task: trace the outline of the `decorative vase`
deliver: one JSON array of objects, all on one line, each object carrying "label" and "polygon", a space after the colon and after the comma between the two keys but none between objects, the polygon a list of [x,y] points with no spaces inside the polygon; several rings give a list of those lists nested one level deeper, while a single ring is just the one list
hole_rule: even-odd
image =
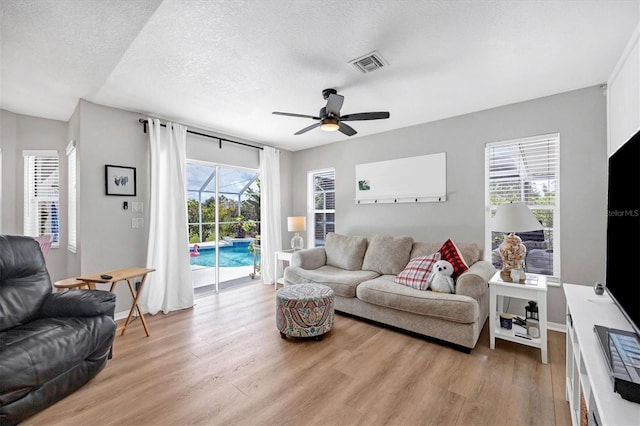
[{"label": "decorative vase", "polygon": [[509,272],[514,269],[519,270],[523,270],[523,264],[526,254],[526,248],[519,237],[513,233],[506,236],[499,247],[499,252],[502,258],[502,271]]}]

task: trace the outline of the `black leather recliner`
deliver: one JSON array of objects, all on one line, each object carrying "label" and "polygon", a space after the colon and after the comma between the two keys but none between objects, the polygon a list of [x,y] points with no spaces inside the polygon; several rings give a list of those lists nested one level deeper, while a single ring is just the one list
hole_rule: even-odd
[{"label": "black leather recliner", "polygon": [[114,319],[115,295],[111,292],[95,290],[68,291],[63,293],[53,292],[50,278],[39,244],[30,237],[0,235],[0,425],[14,425],[58,401],[76,390],[98,374],[106,365],[115,336],[116,326]]}]

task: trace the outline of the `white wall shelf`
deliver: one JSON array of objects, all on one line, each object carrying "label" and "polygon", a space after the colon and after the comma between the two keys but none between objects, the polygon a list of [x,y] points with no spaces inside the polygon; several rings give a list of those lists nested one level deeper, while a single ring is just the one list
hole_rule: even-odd
[{"label": "white wall shelf", "polygon": [[447,200],[446,193],[441,195],[427,196],[417,196],[413,197],[409,196],[401,197],[375,198],[356,198],[355,201],[356,204],[389,204],[412,203],[437,202],[444,202]]}]

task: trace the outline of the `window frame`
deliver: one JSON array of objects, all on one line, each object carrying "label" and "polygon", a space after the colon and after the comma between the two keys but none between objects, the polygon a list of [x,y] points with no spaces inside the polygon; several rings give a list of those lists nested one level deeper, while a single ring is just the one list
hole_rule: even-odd
[{"label": "window frame", "polygon": [[72,140],[67,146],[66,150],[67,162],[67,197],[68,195],[67,204],[67,250],[72,253],[77,253],[77,154],[76,143]]},{"label": "window frame", "polygon": [[[51,248],[59,248],[60,224],[60,160],[58,150],[22,150],[24,171],[23,194],[23,234],[33,237],[50,234],[54,235]],[[42,233],[42,216],[38,213],[33,214],[33,209],[39,202],[50,203],[56,203],[57,209],[57,232],[54,232],[54,223],[52,218]],[[52,186],[40,185],[36,182],[38,178],[42,179],[42,176],[36,176],[38,166],[36,163],[40,158],[42,162],[40,166],[41,170],[52,166],[55,179]],[[41,196],[36,195],[36,187],[41,187],[45,194]],[[47,163],[53,161],[53,166]],[[55,161],[50,159],[55,157]]]},{"label": "window frame", "polygon": [[[335,232],[335,215],[336,211],[335,207],[336,199],[336,186],[337,184],[335,168],[326,168],[308,172],[307,185],[308,185],[307,192],[308,196],[307,201],[307,223],[311,225],[307,227],[307,247],[314,247],[323,246],[325,239],[320,240],[316,238],[315,232],[316,224],[315,218],[316,214],[333,214],[333,222],[325,220],[323,224],[325,231],[324,236],[329,232]],[[317,193],[314,182],[317,175],[332,174],[334,185],[333,191],[334,201],[334,209],[316,209],[315,198]],[[327,224],[333,224],[334,231],[326,231]],[[326,207],[326,197],[324,197],[325,200],[324,207]],[[324,195],[325,194],[331,191],[323,191]]]},{"label": "window frame", "polygon": [[[551,239],[553,254],[553,275],[547,275],[547,283],[560,285],[561,279],[561,238],[560,219],[561,197],[560,166],[560,153],[561,141],[559,132],[528,137],[494,142],[485,143],[485,258],[492,262],[492,240],[491,219],[495,213],[496,205],[491,204],[491,184],[495,179],[491,178],[490,171],[492,163],[491,152],[492,148],[501,147],[518,146],[539,144],[549,141],[554,144],[555,150],[546,157],[549,167],[553,167],[553,175],[552,179],[554,187],[553,193],[554,204],[534,204],[525,199],[525,195],[534,193],[521,188],[521,197],[510,201],[524,201],[533,212],[546,210],[552,212],[553,218],[553,226],[545,228],[545,241],[548,241],[547,232],[551,232]],[[519,148],[518,152],[522,154],[523,150]],[[519,160],[526,158],[521,155]]]}]

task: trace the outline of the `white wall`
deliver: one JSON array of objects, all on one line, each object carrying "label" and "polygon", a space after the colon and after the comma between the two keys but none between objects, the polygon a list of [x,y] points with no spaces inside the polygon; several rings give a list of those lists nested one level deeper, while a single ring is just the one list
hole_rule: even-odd
[{"label": "white wall", "polygon": [[[606,161],[607,157],[605,97],[599,87],[584,89],[370,136],[344,140],[327,146],[295,152],[293,156],[293,209],[298,213],[306,211],[306,177],[308,171],[331,167],[336,169],[336,232],[369,236],[373,234],[410,235],[420,241],[443,241],[448,238],[463,242],[475,242],[484,248],[485,204],[485,177],[484,148],[486,143],[556,132],[560,133],[560,148],[562,281],[589,285],[603,280],[606,237]],[[355,164],[435,153],[447,152],[447,201],[442,203],[355,205]],[[565,323],[565,299],[561,288],[551,288],[549,292],[549,321]]]},{"label": "white wall", "polygon": [[[149,191],[148,170],[148,140],[139,122],[140,114],[102,106],[81,100],[79,104],[79,135],[77,140],[78,176],[78,251],[80,258],[80,274],[91,274],[107,270],[131,266],[146,266],[146,256],[148,229],[148,195]],[[107,164],[121,166],[136,167],[136,197],[107,196],[105,188],[105,168]],[[117,301],[116,312],[127,310],[133,301],[126,285],[119,284],[116,288]],[[133,213],[132,209],[124,210],[123,205],[124,200],[130,204],[134,201],[143,202],[143,214]],[[134,229],[130,226],[133,217],[143,217],[145,228]],[[107,289],[106,285],[98,288]]]},{"label": "white wall", "polygon": [[17,170],[16,171],[17,153],[17,115],[4,110],[0,110],[0,149],[2,152],[1,183],[2,181],[2,201],[0,218],[2,222],[0,227],[3,234],[16,234],[21,233],[21,229],[18,229],[16,203],[16,189],[15,182]]}]

